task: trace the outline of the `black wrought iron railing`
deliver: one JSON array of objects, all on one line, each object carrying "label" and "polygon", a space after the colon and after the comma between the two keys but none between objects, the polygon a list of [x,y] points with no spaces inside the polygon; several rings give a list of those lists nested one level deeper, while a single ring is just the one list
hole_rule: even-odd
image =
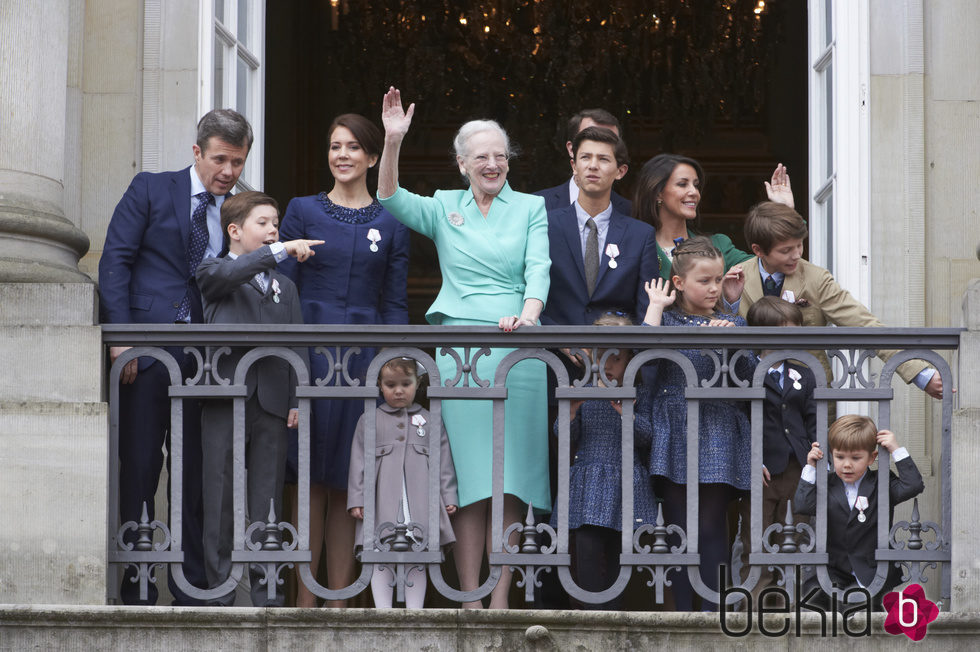
[{"label": "black wrought iron railing", "polygon": [[[391,567],[401,597],[408,566],[425,566],[436,590],[451,601],[472,601],[488,596],[505,566],[514,568],[527,599],[532,601],[542,569],[552,567],[568,595],[586,604],[604,603],[623,592],[633,572],[649,571],[650,604],[662,603],[671,578],[685,572],[695,592],[712,603],[721,597],[699,572],[697,500],[699,401],[745,401],[751,408],[751,544],[748,579],[735,585],[751,591],[765,567],[778,568],[788,583],[805,567],[813,567],[823,590],[843,597],[827,575],[827,474],[817,473],[817,511],[812,523],[779,523],[762,531],[762,417],[765,371],[780,359],[794,359],[808,366],[816,376],[817,436],[823,451],[827,446],[828,406],[837,400],[877,402],[879,428],[905,430],[891,421],[894,373],[901,363],[918,358],[937,368],[946,389],[954,386],[950,367],[938,352],[958,348],[960,329],[539,327],[508,333],[483,327],[377,326],[188,326],[104,325],[103,340],[107,346],[132,346],[108,370],[110,424],[108,518],[109,600],[115,602],[122,568],[134,568],[144,596],[154,568],[170,565],[179,587],[191,597],[208,600],[225,594],[242,580],[250,564],[262,569],[270,596],[290,566],[313,594],[325,599],[347,599],[367,589],[375,563]],[[314,399],[359,399],[372,409],[380,396],[377,380],[382,363],[395,357],[414,357],[428,372],[431,421],[439,429],[442,401],[481,399],[493,401],[492,487],[490,574],[476,590],[462,591],[443,577],[439,532],[439,446],[431,447],[427,523],[376,523],[374,459],[365,460],[362,572],[351,586],[333,591],[320,584],[310,571],[310,401]],[[224,399],[234,401],[234,465],[243,469],[245,379],[248,368],[266,355],[281,358],[294,368],[298,382],[299,420],[298,522],[294,524],[263,506],[247,506],[243,472],[235,473],[232,572],[225,584],[205,591],[184,580],[181,514],[182,401],[196,399]],[[579,587],[570,569],[568,518],[570,451],[568,402],[581,399],[622,400],[621,481],[622,527],[619,575],[608,589],[596,592]],[[168,369],[172,402],[171,463],[171,504],[168,520],[119,523],[118,448],[119,379],[123,365],[137,356],[153,356]],[[634,486],[629,470],[634,448],[633,403],[643,364],[678,364],[687,378],[687,528],[658,519],[637,527],[633,518]],[[553,497],[557,526],[536,522],[530,509],[525,522],[504,523],[504,420],[508,373],[516,363],[533,358],[548,364],[557,378],[558,426],[558,493]],[[917,505],[911,520],[894,524],[878,519],[875,580],[867,589],[873,594],[883,586],[892,564],[901,565],[904,581],[926,582],[927,568],[937,569],[940,598],[950,597],[951,501],[951,392],[942,399],[935,522],[921,520]],[[570,378],[556,351],[632,349],[637,352],[627,367],[622,386],[606,380],[600,387],[602,360],[583,368],[583,377]],[[348,347],[374,347],[378,351],[362,383],[350,373]],[[715,363],[714,377],[702,383],[682,349],[698,349]],[[888,454],[879,457],[877,513],[889,513]],[[249,347],[231,377],[220,377],[216,362],[230,347]],[[314,379],[297,347],[327,358],[330,374]],[[741,357],[755,361],[759,350],[767,350],[751,378],[740,378],[733,370]],[[185,378],[169,347],[177,347],[196,360],[196,374]],[[513,349],[494,369],[482,369],[481,358],[490,347]],[[865,371],[876,349],[897,349],[876,376]],[[829,381],[813,350],[826,350],[842,372]],[[433,355],[452,355],[457,368],[453,377],[441,376]],[[375,449],[374,416],[367,418],[364,449],[372,459]]]}]

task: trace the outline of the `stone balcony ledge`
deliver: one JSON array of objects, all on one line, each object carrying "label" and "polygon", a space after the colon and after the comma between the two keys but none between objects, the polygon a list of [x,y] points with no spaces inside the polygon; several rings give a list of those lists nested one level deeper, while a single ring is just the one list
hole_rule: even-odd
[{"label": "stone balcony ledge", "polygon": [[[813,649],[816,644],[823,650],[892,650],[913,645],[907,637],[888,635],[883,628],[885,614],[872,615],[871,635],[853,639],[844,633],[839,620],[835,637],[828,617],[826,636],[821,636],[821,616],[803,613],[800,638],[795,637],[795,616],[790,613],[791,633],[774,639],[760,634],[755,616],[749,636],[732,638],[722,633],[718,613],[505,610],[501,611],[429,610],[313,609],[40,606],[0,605],[0,650],[50,649],[231,650],[247,651],[343,650],[360,651],[425,650],[429,652],[547,650],[642,650],[669,649],[674,652],[734,649],[775,651]],[[914,646],[917,650],[974,651],[980,637],[980,613],[943,613],[928,628],[926,638]],[[745,629],[745,614],[729,614],[729,628]],[[774,628],[787,616],[767,616]],[[858,615],[858,627],[863,627],[863,615]]]}]

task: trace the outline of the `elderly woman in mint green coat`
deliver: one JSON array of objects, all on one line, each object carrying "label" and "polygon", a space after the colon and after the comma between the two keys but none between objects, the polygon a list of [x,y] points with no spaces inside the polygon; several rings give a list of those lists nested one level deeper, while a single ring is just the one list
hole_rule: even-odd
[{"label": "elderly woman in mint green coat", "polygon": [[[506,331],[536,324],[548,294],[550,262],[544,199],[512,190],[506,180],[510,150],[506,133],[495,121],[481,120],[465,123],[454,139],[457,163],[470,188],[463,190],[440,190],[431,197],[420,197],[398,186],[398,161],[400,146],[414,113],[414,104],[404,111],[399,91],[391,87],[384,99],[382,116],[386,132],[379,172],[378,197],[384,207],[402,223],[435,241],[444,285],[426,315],[429,323],[447,325],[496,325]],[[479,572],[491,530],[490,516],[492,440],[492,402],[455,400],[442,403],[442,413],[457,473],[460,509],[453,521],[457,540],[454,552],[463,591],[479,587]],[[516,365],[507,376],[508,398],[505,402],[504,525],[520,521],[528,503],[538,506],[550,505],[548,465],[546,378],[543,362],[527,360]],[[494,349],[489,359],[482,357],[475,362],[481,378],[492,379],[497,364],[511,349]],[[490,608],[506,608],[511,573],[506,566],[490,600]],[[458,370],[453,358],[441,354],[437,360],[441,377],[453,378]],[[482,608],[478,600],[463,607]]]}]

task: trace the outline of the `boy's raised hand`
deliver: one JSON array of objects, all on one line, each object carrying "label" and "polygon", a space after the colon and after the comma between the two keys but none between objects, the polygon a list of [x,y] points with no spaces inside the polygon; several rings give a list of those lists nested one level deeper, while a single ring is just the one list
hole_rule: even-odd
[{"label": "boy's raised hand", "polygon": [[819,447],[819,442],[813,442],[811,449],[808,454],[807,459],[807,464],[811,466],[816,467],[816,463],[823,458],[823,451]]},{"label": "boy's raised hand", "polygon": [[770,182],[764,182],[768,199],[771,201],[783,204],[791,208],[795,208],[793,195],[788,172],[783,164],[779,163],[774,171]]},{"label": "boy's raised hand", "polygon": [[288,241],[283,243],[287,254],[296,258],[299,262],[303,262],[316,253],[312,249],[313,246],[322,245],[326,241],[320,240],[297,239],[297,240]]},{"label": "boy's raised hand", "polygon": [[740,299],[743,289],[745,281],[745,275],[741,265],[735,265],[726,272],[722,282],[724,296],[729,305],[733,304]]},{"label": "boy's raised hand", "polygon": [[897,438],[893,432],[886,430],[882,430],[878,432],[876,439],[878,444],[882,446],[891,454],[899,447]]}]

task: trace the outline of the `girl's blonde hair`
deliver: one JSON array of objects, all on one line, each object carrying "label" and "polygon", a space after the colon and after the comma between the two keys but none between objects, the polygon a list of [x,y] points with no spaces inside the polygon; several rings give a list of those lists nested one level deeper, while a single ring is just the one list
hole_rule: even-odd
[{"label": "girl's blonde hair", "polygon": [[[722,253],[714,246],[709,238],[702,236],[695,236],[682,242],[674,248],[672,255],[671,275],[669,290],[676,291],[677,299],[675,305],[679,307],[683,301],[683,292],[676,287],[673,280],[674,276],[683,277],[692,270],[700,259],[716,259],[720,261],[724,272],[724,259]],[[725,312],[721,295],[714,308],[717,312]]]},{"label": "girl's blonde hair", "polygon": [[[631,326],[635,325],[633,321],[627,313],[623,311],[613,310],[615,311],[608,311],[596,319],[592,324],[596,326]],[[595,362],[599,362],[607,349],[619,347],[608,347],[604,348],[598,348],[589,353],[595,357]],[[632,358],[635,352],[631,349],[621,350]]]},{"label": "girl's blonde hair", "polygon": [[635,325],[633,321],[627,313],[618,310],[616,311],[608,311],[596,319],[592,324],[596,326],[631,326]]}]

